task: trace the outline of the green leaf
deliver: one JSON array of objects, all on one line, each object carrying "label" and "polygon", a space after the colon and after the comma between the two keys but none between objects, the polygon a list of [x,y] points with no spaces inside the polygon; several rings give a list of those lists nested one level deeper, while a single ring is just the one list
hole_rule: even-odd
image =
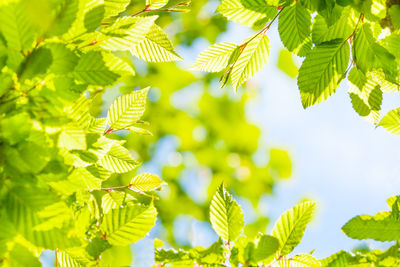
[{"label": "green leaf", "polygon": [[300,56],[306,56],[307,52],[311,50],[312,43],[311,40],[311,16],[305,8],[301,5],[297,3],[289,7],[284,8],[279,16],[279,21],[278,28],[281,40],[285,47],[290,51]]},{"label": "green leaf", "polygon": [[107,50],[114,51],[130,51],[132,47],[137,45],[144,40],[146,35],[154,24],[154,22],[157,18],[157,16],[150,16],[146,17],[123,17],[116,20],[113,24],[106,28],[102,30],[100,34],[97,39],[100,47]]},{"label": "green leaf", "polygon": [[60,35],[66,33],[71,27],[76,18],[79,8],[79,0],[64,0],[66,1],[62,1],[62,3],[57,11],[55,18],[53,21],[51,26],[47,33],[47,36],[51,36]]},{"label": "green leaf", "polygon": [[90,123],[89,121],[88,131],[92,133],[104,133],[104,132],[106,128],[107,123],[106,118],[98,118],[90,117]]},{"label": "green leaf", "polygon": [[276,223],[272,231],[272,235],[278,239],[279,243],[279,255],[287,255],[299,244],[301,240],[307,225],[311,221],[315,208],[315,202],[311,201],[303,201],[292,208],[288,210],[283,214],[280,217]]},{"label": "green leaf", "polygon": [[41,188],[29,186],[31,187],[14,187],[12,195],[11,192],[4,201],[4,207],[7,211],[8,216],[10,220],[14,225],[17,231],[25,238],[35,245],[43,248],[52,249],[59,248],[61,249],[79,245],[78,241],[75,237],[68,234],[68,228],[45,230],[35,230],[34,227],[44,222],[45,220],[39,216],[38,212],[52,204],[59,201],[57,197],[50,191]]},{"label": "green leaf", "polygon": [[142,239],[151,229],[154,225],[157,217],[157,212],[154,206],[146,206],[137,204],[137,205],[112,210],[104,216],[103,222],[101,225],[101,229],[104,233],[108,242],[112,245],[121,246],[129,245]]},{"label": "green leaf", "polygon": [[300,255],[296,255],[292,258],[289,258],[285,256],[281,259],[278,261],[276,266],[283,267],[318,267],[322,266],[320,262],[312,256],[308,254],[298,254]]},{"label": "green leaf", "polygon": [[393,31],[393,33],[382,40],[383,43],[385,48],[398,59],[400,59],[400,33],[394,33]]},{"label": "green leaf", "polygon": [[400,108],[396,108],[388,112],[382,119],[379,123],[379,126],[381,126],[387,130],[388,131],[396,135],[400,135]]},{"label": "green leaf", "polygon": [[275,237],[262,234],[258,239],[257,246],[254,252],[254,256],[253,257],[256,262],[258,262],[266,259],[275,254],[279,248],[279,242]]},{"label": "green leaf", "polygon": [[129,64],[125,61],[111,53],[102,52],[102,57],[105,63],[106,63],[106,67],[111,71],[122,76],[127,75],[135,76],[135,72],[131,65]]},{"label": "green leaf", "polygon": [[15,244],[10,252],[8,263],[10,267],[16,267],[21,266],[19,267],[25,266],[38,267],[42,266],[42,265],[38,258],[33,255],[31,251],[30,251],[25,247],[19,244]]},{"label": "green leaf", "polygon": [[74,70],[74,78],[81,82],[86,83],[93,85],[97,85],[104,86],[113,84],[120,76],[117,74],[111,71],[104,59],[102,53],[97,51],[91,51],[82,55],[77,65]]},{"label": "green leaf", "polygon": [[194,265],[194,260],[192,259],[191,258],[189,253],[188,252],[181,249],[177,250],[171,249],[167,250],[163,249],[156,249],[155,252],[155,260],[156,262],[167,263],[173,263],[179,266],[190,266]]},{"label": "green leaf", "polygon": [[78,128],[66,127],[60,134],[58,140],[58,147],[60,148],[64,148],[68,150],[78,149],[85,150],[86,148],[86,136],[84,131]]},{"label": "green leaf", "polygon": [[90,261],[89,260],[83,253],[78,253],[81,251],[77,250],[67,251],[57,250],[56,253],[57,254],[56,258],[58,263],[56,264],[62,267],[82,267],[87,266]]},{"label": "green leaf", "polygon": [[95,31],[101,24],[102,19],[103,20],[105,12],[104,1],[102,0],[95,1],[87,0],[80,0],[79,3],[78,10],[76,14],[76,18],[66,34],[64,34],[64,38],[68,40],[73,40],[81,36],[86,33]]},{"label": "green leaf", "polygon": [[382,102],[382,90],[380,89],[380,85],[370,78],[368,79],[361,71],[356,68],[352,68],[349,74],[348,80],[350,81],[351,85],[349,89],[349,93],[352,103],[354,109],[359,115],[364,117],[373,124],[377,124],[379,121]]},{"label": "green leaf", "polygon": [[329,26],[324,18],[320,14],[315,17],[312,29],[312,41],[316,44],[320,44],[324,42],[331,41],[337,39],[345,39],[349,37],[352,33],[355,27],[356,23],[354,20],[354,16],[351,8],[347,7],[342,11],[341,16],[334,24]]},{"label": "green leaf", "polygon": [[108,192],[102,197],[101,206],[104,214],[106,214],[113,209],[120,208],[121,206],[130,205],[135,199],[134,197],[124,192],[116,191],[110,191],[112,192]]},{"label": "green leaf", "polygon": [[394,79],[397,75],[397,65],[395,61],[395,57],[391,54],[383,47],[377,44],[372,34],[371,26],[367,22],[358,29],[355,35],[354,42],[353,50],[354,60],[358,68],[365,73],[372,69],[376,69],[381,68],[385,73],[387,77]]},{"label": "green leaf", "polygon": [[237,203],[232,197],[225,189],[223,185],[220,185],[211,202],[210,209],[210,220],[213,228],[218,235],[223,239],[227,241],[234,241],[242,233],[243,229],[244,222],[243,217],[243,213]]},{"label": "green leaf", "polygon": [[349,258],[350,260],[351,256],[348,252],[342,251],[339,252],[334,254],[328,257],[321,260],[321,263],[323,267],[337,267],[348,266],[348,260]]},{"label": "green leaf", "polygon": [[144,89],[135,91],[129,94],[124,95],[115,100],[109,109],[107,115],[107,121],[111,129],[118,130],[123,129],[136,123],[142,116],[145,110],[146,98],[149,88],[149,87]]},{"label": "green leaf", "polygon": [[165,183],[156,175],[149,173],[143,173],[134,177],[131,181],[129,187],[129,189],[139,192],[145,192],[152,191],[160,187],[160,186]]},{"label": "green leaf", "polygon": [[13,49],[17,51],[24,51],[30,49],[35,39],[35,30],[29,20],[24,11],[23,4],[14,2],[0,7],[0,29],[7,43],[7,47]]},{"label": "green leaf", "polygon": [[241,85],[249,78],[256,74],[267,62],[269,58],[269,42],[268,37],[264,34],[258,34],[254,39],[250,39],[250,41],[244,48],[242,52],[239,56],[232,70],[231,75],[231,80],[233,87],[236,91],[240,85]]},{"label": "green leaf", "polygon": [[324,101],[335,92],[339,84],[344,77],[349,60],[349,55],[350,51],[348,41],[340,40],[336,40],[318,45],[310,51],[299,70],[298,85],[301,95],[303,107],[306,108],[312,105],[320,103]]},{"label": "green leaf", "polygon": [[223,43],[215,44],[209,47],[200,53],[191,69],[210,72],[217,72],[221,71],[227,67],[230,60],[238,49],[238,45],[226,42],[225,42]]},{"label": "green leaf", "polygon": [[130,0],[104,0],[105,13],[104,15],[106,18],[118,15],[119,14],[124,11],[129,4],[130,2]]},{"label": "green leaf", "polygon": [[150,9],[158,9],[164,7],[168,2],[168,0],[146,0],[146,6]]},{"label": "green leaf", "polygon": [[46,48],[50,50],[51,51],[52,61],[51,66],[50,64],[49,72],[57,74],[66,74],[73,71],[79,59],[78,58],[73,51],[68,48],[63,44],[59,43],[50,43],[43,46]]},{"label": "green leaf", "polygon": [[153,24],[149,31],[145,36],[143,40],[133,47],[130,50],[133,55],[139,58],[149,62],[168,62],[172,61],[181,60],[181,58],[175,51],[171,43],[163,29],[155,24]]},{"label": "green leaf", "polygon": [[373,239],[379,241],[392,241],[400,239],[400,221],[392,216],[391,216],[390,212],[381,212],[373,216],[365,215],[357,216],[353,218],[349,221],[342,227],[342,231],[351,238],[356,239]]},{"label": "green leaf", "polygon": [[261,22],[266,20],[264,19],[272,18],[277,12],[277,7],[275,6],[268,5],[265,0],[248,0],[244,1],[240,0],[222,0],[222,2],[216,11],[220,13],[228,19],[241,24],[248,26],[252,26]]},{"label": "green leaf", "polygon": [[120,145],[114,144],[110,149],[105,156],[100,159],[97,163],[104,168],[112,172],[119,173],[124,173],[130,171],[134,169],[139,165],[138,162],[133,159],[128,150]]}]

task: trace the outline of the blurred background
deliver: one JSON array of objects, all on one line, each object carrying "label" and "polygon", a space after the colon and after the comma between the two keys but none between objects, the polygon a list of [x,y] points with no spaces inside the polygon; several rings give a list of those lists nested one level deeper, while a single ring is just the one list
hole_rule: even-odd
[{"label": "blurred background", "polygon": [[[251,29],[229,22],[215,11],[220,1],[193,1],[190,13],[168,14],[160,13],[159,24],[166,30],[184,61],[173,63],[149,64],[134,59],[136,77],[108,91],[97,99],[98,104],[92,113],[105,116],[105,111],[117,96],[136,87],[152,86],[144,119],[150,123],[146,127],[154,135],[114,135],[114,138],[126,138],[128,148],[144,163],[137,172],[149,171],[160,175],[168,184],[159,192],[160,200],[156,203],[160,219],[150,235],[132,247],[133,255],[133,266],[150,266],[153,262],[153,240],[156,236],[168,246],[208,246],[218,240],[209,223],[209,203],[218,185],[223,181],[244,210],[246,224],[245,235],[254,236],[259,232],[269,232],[280,214],[306,197],[318,201],[318,210],[300,245],[293,253],[308,252],[316,248],[314,255],[321,258],[343,249],[349,250],[361,245],[371,245],[381,249],[389,244],[375,243],[362,244],[345,236],[340,229],[347,220],[359,214],[372,214],[388,208],[385,201],[389,197],[396,194],[400,185],[400,139],[368,123],[354,112],[347,91],[348,85],[345,79],[337,93],[326,102],[306,110],[302,108],[295,77],[301,59],[293,57],[282,48],[275,23],[268,33],[271,43],[270,60],[266,67],[235,94],[231,87],[219,88],[219,75],[188,71],[199,53],[213,43],[226,41],[240,44],[242,40],[254,33]],[[110,178],[109,185],[129,183],[133,173]],[[383,111],[391,110],[400,99],[384,97]],[[128,11],[134,13],[141,9],[144,1],[134,0]],[[42,258],[44,262],[52,256],[45,253]]]}]

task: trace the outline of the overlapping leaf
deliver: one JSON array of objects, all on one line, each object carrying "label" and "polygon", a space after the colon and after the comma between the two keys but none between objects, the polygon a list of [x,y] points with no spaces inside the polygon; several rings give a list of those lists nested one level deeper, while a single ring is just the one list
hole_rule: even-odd
[{"label": "overlapping leaf", "polygon": [[128,150],[120,145],[114,144],[110,149],[105,156],[100,159],[97,163],[102,167],[109,171],[116,173],[124,173],[130,171],[134,169],[139,165],[138,162],[133,159]]},{"label": "overlapping leaf", "polygon": [[115,16],[124,11],[129,4],[130,2],[130,0],[104,0],[105,14],[103,15],[107,18],[108,17]]},{"label": "overlapping leaf", "polygon": [[137,204],[137,205],[117,209],[113,209],[104,216],[103,222],[101,225],[101,229],[104,233],[108,242],[112,245],[121,246],[128,245],[141,239],[147,234],[154,225],[156,220],[157,212],[154,206],[146,206]]},{"label": "overlapping leaf", "polygon": [[268,37],[264,34],[259,34],[254,38],[249,40],[249,41],[237,59],[231,72],[230,76],[233,88],[236,90],[249,78],[256,74],[267,62],[269,58],[269,41]]},{"label": "overlapping leaf", "polygon": [[289,7],[284,8],[281,13],[279,17],[279,23],[278,28],[282,42],[288,50],[293,52],[301,56],[305,56],[310,49],[312,45],[311,38],[311,16],[305,8],[301,5],[297,3]]},{"label": "overlapping leaf", "polygon": [[251,26],[261,21],[265,21],[266,19],[271,18],[277,13],[277,6],[268,5],[265,0],[223,0],[217,10],[219,12],[227,18],[235,22],[240,23],[244,25]]},{"label": "overlapping leaf", "polygon": [[335,39],[345,39],[349,37],[352,33],[355,27],[356,23],[354,20],[354,16],[350,7],[347,7],[342,11],[339,19],[332,25],[328,25],[324,17],[320,15],[318,15],[315,17],[312,29],[312,41],[316,44],[320,44],[324,42],[331,41]]},{"label": "overlapping leaf", "polygon": [[146,6],[151,9],[156,9],[164,7],[168,2],[168,0],[146,0]]},{"label": "overlapping leaf", "polygon": [[133,47],[137,45],[144,40],[146,35],[154,24],[154,22],[157,18],[157,16],[149,16],[147,17],[123,17],[116,20],[113,24],[106,28],[102,30],[100,35],[98,36],[98,40],[99,46],[105,49],[112,51],[129,51]]},{"label": "overlapping leaf", "polygon": [[400,108],[396,108],[388,112],[382,119],[379,123],[379,126],[381,126],[387,130],[388,131],[396,135],[400,135]]},{"label": "overlapping leaf", "polygon": [[104,86],[106,85],[110,85],[116,81],[120,76],[116,73],[110,70],[107,64],[103,58],[102,53],[97,51],[91,51],[83,55],[82,55],[77,65],[74,70],[74,78],[81,82],[86,83],[93,85],[100,85]]},{"label": "overlapping leaf", "polygon": [[373,124],[377,124],[379,122],[381,106],[382,102],[382,91],[380,85],[373,80],[370,75],[366,76],[361,71],[354,67],[349,74],[348,80],[350,81],[351,85],[349,90],[349,94],[352,101],[353,108],[359,115],[364,117]]},{"label": "overlapping leaf", "polygon": [[376,43],[372,33],[371,26],[365,22],[357,31],[355,35],[353,50],[354,57],[357,67],[365,73],[370,70],[377,68],[381,68],[385,73],[388,79],[395,79],[397,72],[397,65],[395,61],[395,57],[391,54],[383,47]]},{"label": "overlapping leaf", "polygon": [[223,43],[215,44],[202,51],[196,60],[195,64],[191,68],[193,69],[210,72],[217,72],[221,71],[227,67],[230,60],[235,53],[235,51],[238,51],[238,46],[231,43],[225,42]]},{"label": "overlapping leaf", "polygon": [[23,5],[19,3],[10,3],[0,7],[0,29],[7,43],[8,47],[17,51],[22,51],[31,48],[35,37],[35,30],[24,12]]},{"label": "overlapping leaf", "polygon": [[321,44],[312,49],[307,55],[299,71],[298,81],[298,85],[301,95],[302,103],[305,108],[324,101],[335,92],[340,82],[343,78],[348,64],[350,51],[348,43],[340,38],[339,40],[337,40]]},{"label": "overlapping leaf", "polygon": [[174,61],[182,59],[175,51],[168,37],[164,31],[157,25],[153,24],[149,31],[145,36],[145,38],[136,45],[130,49],[131,53],[137,57],[141,59],[145,60],[149,62],[167,62]]}]

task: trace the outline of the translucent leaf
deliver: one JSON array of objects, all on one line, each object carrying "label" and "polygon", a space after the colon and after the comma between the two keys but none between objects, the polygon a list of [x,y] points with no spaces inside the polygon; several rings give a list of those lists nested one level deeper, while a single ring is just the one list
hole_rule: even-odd
[{"label": "translucent leaf", "polygon": [[269,42],[268,37],[264,34],[259,34],[247,44],[238,58],[232,70],[231,75],[231,80],[233,88],[237,90],[239,86],[243,84],[246,80],[256,74],[267,62],[269,58]]},{"label": "translucent leaf", "polygon": [[227,241],[234,241],[242,233],[244,224],[243,217],[243,213],[237,203],[232,197],[225,189],[223,185],[220,185],[211,202],[210,209],[210,220],[213,228],[219,236],[223,239]]},{"label": "translucent leaf", "polygon": [[73,53],[73,51],[68,48],[63,44],[59,43],[50,43],[43,46],[46,48],[50,50],[52,58],[52,62],[48,71],[57,74],[66,74],[73,71],[78,61],[78,57]]},{"label": "translucent leaf", "polygon": [[289,7],[285,7],[279,16],[279,21],[278,28],[281,40],[284,45],[288,50],[297,54],[300,56],[305,56],[309,50],[311,50],[312,43],[311,40],[311,16],[305,8],[301,5],[297,3]]},{"label": "translucent leaf", "polygon": [[56,257],[57,261],[57,265],[61,267],[81,267],[88,266],[89,260],[82,252],[81,256],[79,252],[72,251],[72,253],[68,251],[57,250],[56,252],[57,256]]},{"label": "translucent leaf", "polygon": [[380,117],[380,113],[382,102],[382,90],[380,89],[380,85],[376,83],[373,79],[366,77],[361,71],[354,67],[349,74],[348,80],[350,81],[351,85],[349,89],[349,93],[352,103],[354,109],[360,116],[364,117],[369,121],[374,124],[378,124]]},{"label": "translucent leaf", "polygon": [[74,78],[81,82],[86,83],[93,85],[100,85],[104,86],[106,85],[110,85],[116,81],[120,76],[116,73],[111,71],[109,67],[107,67],[107,63],[103,57],[102,53],[97,51],[91,51],[82,55],[77,65],[74,70]]},{"label": "translucent leaf", "polygon": [[244,0],[246,1],[238,0],[223,0],[217,10],[220,13],[228,19],[241,24],[248,26],[252,26],[257,23],[264,22],[268,18],[272,18],[277,12],[277,7],[275,6],[268,5],[265,0]]},{"label": "translucent leaf", "polygon": [[60,148],[64,148],[68,150],[78,149],[85,150],[86,148],[86,136],[84,131],[78,128],[67,127],[67,128],[62,131],[59,136],[58,141],[58,147]]},{"label": "translucent leaf", "polygon": [[139,58],[149,62],[168,62],[172,61],[181,60],[181,58],[175,51],[171,43],[163,29],[155,24],[153,24],[149,31],[145,36],[144,40],[141,41],[130,50],[133,55]]},{"label": "translucent leaf", "polygon": [[164,7],[168,2],[168,0],[146,0],[146,6],[150,9],[156,9]]},{"label": "translucent leaf", "polygon": [[379,123],[379,126],[381,126],[387,130],[388,131],[396,135],[400,135],[400,108],[396,108],[388,112],[382,119]]},{"label": "translucent leaf", "polygon": [[107,170],[117,173],[124,173],[130,171],[134,169],[138,166],[138,162],[134,160],[127,149],[119,145],[113,145],[106,155],[99,160],[98,164]]},{"label": "translucent leaf", "polygon": [[110,17],[115,16],[124,11],[129,4],[130,2],[130,0],[104,0],[105,12],[104,16],[107,18],[108,17]]},{"label": "translucent leaf", "polygon": [[175,266],[190,266],[194,265],[194,261],[190,256],[188,252],[181,249],[177,250],[171,249],[165,250],[167,249],[157,249],[155,252],[155,258],[156,262],[169,263],[174,263]]},{"label": "translucent leaf", "polygon": [[283,267],[318,267],[322,266],[320,262],[312,256],[308,254],[298,254],[300,255],[296,255],[292,258],[284,257],[278,261],[276,266]]},{"label": "translucent leaf", "polygon": [[258,262],[266,259],[275,254],[276,252],[279,248],[279,242],[275,237],[267,235],[261,235],[258,239],[257,246],[254,252],[253,256],[255,261]]},{"label": "translucent leaf", "polygon": [[326,43],[324,43],[313,48],[307,55],[307,56],[299,70],[298,85],[301,95],[303,107],[306,108],[310,106],[324,101],[335,92],[339,84],[344,77],[349,60],[350,49],[347,41],[341,40],[336,40]]},{"label": "translucent leaf", "polygon": [[57,13],[53,22],[52,23],[51,27],[48,31],[47,36],[51,36],[64,34],[65,33],[69,30],[76,18],[79,8],[79,0],[64,0],[57,11]]},{"label": "translucent leaf", "polygon": [[129,189],[139,192],[145,192],[152,191],[160,187],[164,182],[156,175],[149,173],[143,173],[134,177],[131,181],[129,187]]},{"label": "translucent leaf", "polygon": [[130,75],[134,76],[135,72],[131,65],[127,62],[118,57],[111,53],[107,53],[103,52],[102,55],[103,59],[106,63],[106,65],[109,70],[122,76],[126,75]]},{"label": "translucent leaf", "polygon": [[392,216],[391,217],[389,212],[381,212],[373,216],[365,215],[357,216],[353,218],[349,221],[342,227],[342,231],[351,238],[356,239],[373,239],[379,241],[392,241],[400,239],[400,222]]},{"label": "translucent leaf", "polygon": [[104,233],[108,242],[112,245],[121,246],[129,245],[142,239],[151,229],[154,225],[156,220],[157,212],[154,206],[146,206],[137,204],[137,205],[112,210],[105,215],[101,225],[101,229]]},{"label": "translucent leaf", "polygon": [[7,211],[8,216],[10,220],[14,225],[17,231],[25,238],[37,246],[49,249],[62,248],[70,247],[79,245],[79,241],[74,237],[68,234],[68,228],[45,230],[42,231],[34,230],[34,227],[44,222],[45,220],[39,217],[38,212],[42,210],[46,207],[54,203],[59,201],[55,195],[49,191],[41,188],[31,186],[31,187],[13,187],[13,193],[7,196],[4,202],[4,207]]},{"label": "translucent leaf", "polygon": [[395,79],[397,72],[397,65],[395,61],[395,57],[391,54],[383,47],[377,44],[373,35],[369,24],[365,22],[357,31],[355,35],[353,48],[354,60],[358,68],[365,73],[370,70],[376,68],[381,68],[385,73],[387,77],[385,78],[390,78]]},{"label": "translucent leaf", "polygon": [[17,243],[18,244],[15,244],[10,252],[9,259],[6,259],[2,258],[2,261],[5,261],[9,264],[5,266],[15,267],[22,266],[38,267],[42,266],[42,265],[38,258],[33,255],[31,251],[27,248]]},{"label": "translucent leaf", "polygon": [[71,106],[64,107],[68,117],[72,119],[78,126],[84,129],[88,127],[90,123],[91,119],[91,117],[89,113],[90,107],[90,102],[88,98],[87,99],[86,94],[82,94]]},{"label": "translucent leaf", "polygon": [[337,267],[348,266],[348,259],[352,257],[351,256],[348,252],[342,251],[339,252],[334,254],[328,257],[321,260],[321,263],[323,267]]},{"label": "translucent leaf", "polygon": [[116,130],[123,129],[136,123],[140,119],[143,114],[145,110],[146,98],[149,88],[145,88],[145,89],[134,91],[132,93],[124,95],[116,99],[111,106],[108,111],[107,116],[107,121],[110,126],[110,128]]},{"label": "translucent leaf", "polygon": [[113,24],[106,28],[101,31],[101,35],[97,39],[100,47],[112,51],[129,51],[133,47],[137,45],[144,40],[146,35],[154,24],[154,22],[157,18],[157,16],[149,16],[147,17],[123,17],[116,20]]},{"label": "translucent leaf", "polygon": [[383,42],[385,47],[388,51],[399,59],[400,57],[400,33],[392,33],[392,34],[388,36],[384,39],[381,41]]},{"label": "translucent leaf", "polygon": [[231,43],[225,42],[223,43],[215,44],[202,51],[196,60],[195,64],[190,68],[192,69],[210,72],[217,72],[221,71],[227,67],[230,60],[236,50],[237,52],[238,46]]},{"label": "translucent leaf", "polygon": [[0,29],[7,43],[7,46],[17,51],[22,51],[30,49],[35,39],[35,30],[26,15],[24,11],[22,3],[10,3],[0,7]]},{"label": "translucent leaf", "polygon": [[307,225],[311,221],[315,208],[315,202],[309,201],[305,201],[296,205],[282,214],[276,223],[272,231],[272,235],[278,239],[279,243],[279,255],[287,255],[299,244],[301,240]]},{"label": "translucent leaf", "polygon": [[106,128],[107,123],[106,118],[98,118],[90,117],[90,123],[89,121],[88,131],[94,133],[104,133],[104,132]]},{"label": "translucent leaf", "polygon": [[89,0],[80,0],[79,3],[78,10],[76,14],[76,18],[66,34],[64,34],[64,38],[68,40],[72,40],[83,35],[84,33],[91,32],[95,30],[100,26],[105,14],[104,0],[99,0],[95,1]]},{"label": "translucent leaf", "polygon": [[102,197],[101,206],[104,214],[107,214],[110,210],[114,209],[119,208],[125,205],[129,205],[135,198],[132,196],[124,192],[116,191],[110,191],[112,192],[108,192]]},{"label": "translucent leaf", "polygon": [[329,26],[321,15],[318,15],[315,17],[312,29],[312,41],[316,44],[320,44],[324,42],[331,41],[335,39],[345,39],[349,37],[352,33],[355,27],[356,23],[354,20],[354,16],[349,6],[342,11],[341,16],[334,24]]}]

